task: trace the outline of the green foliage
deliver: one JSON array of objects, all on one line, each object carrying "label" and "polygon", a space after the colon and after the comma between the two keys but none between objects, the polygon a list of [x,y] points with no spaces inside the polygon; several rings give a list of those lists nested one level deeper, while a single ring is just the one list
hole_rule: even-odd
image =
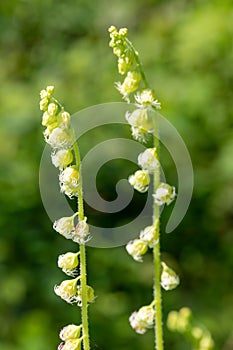
[{"label": "green foliage", "polygon": [[[232,42],[233,31],[231,22],[232,4],[227,0],[202,1],[122,0],[108,2],[104,0],[86,1],[25,0],[21,1],[1,1],[0,6],[0,76],[1,80],[0,93],[0,199],[1,203],[0,268],[1,281],[0,296],[0,349],[5,350],[42,350],[55,347],[58,342],[57,330],[67,322],[77,322],[77,314],[73,308],[61,303],[54,295],[53,286],[63,276],[56,266],[57,255],[70,249],[70,244],[56,235],[41,203],[38,185],[38,172],[41,153],[44,147],[41,135],[40,112],[37,107],[38,93],[44,86],[54,84],[57,88],[57,95],[64,97],[63,103],[72,113],[90,105],[111,101],[119,101],[118,93],[114,90],[113,83],[118,79],[108,42],[107,28],[111,24],[129,27],[134,44],[140,51],[151,85],[155,87],[157,96],[163,107],[163,112],[177,128],[184,139],[191,154],[194,168],[195,184],[194,193],[190,208],[184,220],[174,233],[162,236],[162,249],[166,247],[167,260],[173,260],[178,269],[182,282],[181,288],[164,295],[165,312],[185,305],[190,306],[200,322],[206,325],[213,335],[217,349],[230,350],[232,345],[232,275],[233,261],[232,208],[233,204],[232,131],[233,97],[231,88],[233,79],[231,65],[233,57]],[[153,272],[149,255],[139,269],[122,247],[113,249],[88,249],[89,265],[89,278],[94,286],[98,297],[90,312],[92,335],[94,349],[151,349],[152,334],[136,335],[130,328],[127,317],[136,306],[150,300],[149,290]],[[181,338],[167,331],[167,348],[174,350],[189,349]],[[174,164],[165,162],[164,166],[170,182],[176,182]],[[102,178],[112,191],[112,186],[106,171]],[[88,139],[83,141],[85,150],[88,146]],[[96,141],[104,136],[100,131]]]}]

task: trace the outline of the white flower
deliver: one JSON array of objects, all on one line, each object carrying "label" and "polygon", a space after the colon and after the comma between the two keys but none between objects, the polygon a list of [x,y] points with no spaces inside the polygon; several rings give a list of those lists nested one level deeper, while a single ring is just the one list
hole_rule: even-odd
[{"label": "white flower", "polygon": [[135,94],[135,99],[139,106],[144,106],[142,107],[148,106],[152,106],[158,109],[162,108],[161,107],[161,104],[155,98],[155,94],[153,90],[149,89],[145,89]]},{"label": "white flower", "polygon": [[143,230],[140,233],[140,240],[141,240],[147,244],[150,248],[153,248],[158,241],[158,221],[154,224],[156,225],[148,226]]},{"label": "white flower", "polygon": [[61,128],[57,127],[50,131],[46,129],[44,133],[45,139],[45,140],[52,148],[56,149],[71,148],[71,147],[73,143],[73,139],[69,131],[70,130],[65,130]]},{"label": "white flower", "polygon": [[55,221],[53,225],[54,230],[55,230],[66,238],[68,239],[71,238],[71,234],[74,229],[74,219],[78,214],[79,213],[75,213],[73,216],[69,217],[63,217]]},{"label": "white flower", "polygon": [[71,166],[69,167],[68,167],[62,171],[59,177],[61,192],[63,192],[68,196],[71,198],[78,195],[79,187],[79,172],[77,167],[75,166]]},{"label": "white flower", "polygon": [[139,166],[141,166],[142,169],[147,170],[151,173],[152,173],[157,169],[159,169],[160,164],[157,157],[157,152],[156,148],[149,148],[144,151],[144,152],[139,154],[138,158],[138,162]]},{"label": "white flower", "polygon": [[76,279],[66,280],[64,280],[60,285],[56,285],[54,288],[54,292],[64,300],[68,303],[72,303],[77,302],[77,284],[78,278],[74,278]]},{"label": "white flower", "polygon": [[148,135],[148,133],[146,131],[136,127],[131,126],[132,137],[136,140],[143,143],[146,142]]},{"label": "white flower", "polygon": [[136,239],[131,241],[126,245],[126,249],[128,253],[132,256],[134,260],[141,262],[142,262],[142,255],[144,255],[146,253],[148,248],[146,243],[143,241],[139,239]]},{"label": "white flower", "polygon": [[80,324],[79,326],[72,324],[69,325],[64,327],[60,332],[59,336],[61,340],[66,341],[70,339],[78,339],[80,336],[80,332],[82,327]]},{"label": "white flower", "polygon": [[125,117],[127,121],[132,127],[137,128],[143,132],[152,132],[153,130],[153,123],[152,116],[150,116],[148,110],[145,108],[141,109],[137,109],[132,112],[133,113],[127,112],[126,113]]},{"label": "white flower", "polygon": [[130,317],[129,319],[131,327],[139,334],[144,334],[148,328],[152,328],[153,326],[155,316],[155,312],[154,308],[150,305],[149,306],[145,306],[141,307],[138,311],[133,313]]},{"label": "white flower", "polygon": [[75,228],[75,229],[72,234],[72,240],[77,243],[81,244],[85,244],[86,242],[90,240],[89,226],[88,225],[86,222],[87,218],[85,216],[84,219],[79,221]]},{"label": "white flower", "polygon": [[[95,297],[94,293],[94,289],[90,286],[87,285],[86,288],[87,302],[90,303],[94,301]],[[82,307],[82,290],[81,286],[78,286],[77,289],[77,298],[78,306]]]},{"label": "white flower", "polygon": [[75,270],[79,263],[78,258],[79,253],[75,253],[69,252],[68,253],[60,255],[59,254],[58,261],[58,267],[62,269],[62,271],[66,273],[68,275],[72,276],[74,275],[76,270]]},{"label": "white flower", "polygon": [[179,277],[176,273],[163,262],[162,263],[162,267],[161,282],[161,286],[166,290],[171,290],[177,287],[178,286],[180,282]]},{"label": "white flower", "polygon": [[150,179],[149,172],[146,170],[139,170],[134,173],[136,174],[131,175],[128,180],[131,185],[138,191],[142,193],[146,192],[148,190]]},{"label": "white flower", "polygon": [[71,150],[69,149],[60,149],[62,150],[58,150],[56,153],[52,153],[51,158],[52,158],[52,162],[54,166],[59,168],[61,170],[65,168],[71,163],[72,163],[73,159],[73,154]]},{"label": "white flower", "polygon": [[160,206],[164,204],[165,204],[169,205],[174,199],[176,194],[175,191],[175,187],[169,185],[165,183],[160,183],[160,184],[153,195],[155,203]]},{"label": "white flower", "polygon": [[81,350],[81,346],[82,338],[78,338],[80,339],[70,339],[65,342],[66,343],[61,343],[60,348],[57,349],[62,350]]},{"label": "white flower", "polygon": [[141,81],[141,74],[137,72],[133,71],[128,71],[127,75],[123,82],[123,83],[118,82],[114,85],[116,85],[116,87],[123,96],[124,99],[128,100],[128,95],[138,89],[140,81]]}]

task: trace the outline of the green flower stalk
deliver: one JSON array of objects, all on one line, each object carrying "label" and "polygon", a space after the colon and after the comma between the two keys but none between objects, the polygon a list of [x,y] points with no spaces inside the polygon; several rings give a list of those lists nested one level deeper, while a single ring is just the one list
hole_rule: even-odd
[{"label": "green flower stalk", "polygon": [[155,98],[155,92],[150,88],[137,52],[132,44],[127,37],[128,30],[124,27],[118,31],[115,26],[110,26],[109,31],[111,40],[109,45],[113,48],[113,53],[118,57],[118,70],[120,74],[124,76],[123,83],[117,82],[116,86],[122,96],[129,104],[133,97],[136,109],[130,113],[126,112],[126,119],[131,128],[133,138],[141,142],[145,142],[150,134],[153,135],[153,147],[147,149],[138,156],[138,165],[142,168],[129,177],[129,183],[138,191],[143,193],[148,190],[150,183],[150,176],[153,175],[153,186],[154,190],[153,199],[154,204],[152,224],[141,231],[138,238],[129,242],[126,247],[127,252],[133,257],[135,261],[142,262],[142,257],[149,249],[153,249],[154,269],[154,285],[153,300],[150,306],[144,306],[130,316],[129,320],[132,327],[137,333],[142,334],[149,328],[155,327],[155,348],[158,350],[163,350],[164,348],[162,321],[162,307],[161,286],[166,290],[174,289],[179,283],[179,278],[171,268],[161,261],[160,256],[160,206],[165,204],[169,205],[175,198],[175,188],[165,183],[161,183],[160,178],[160,170],[159,147],[158,135],[159,131],[156,119],[155,111],[161,108],[159,101]]},{"label": "green flower stalk", "polygon": [[64,108],[53,96],[54,90],[54,86],[49,86],[40,92],[40,108],[43,112],[42,121],[42,125],[46,127],[44,134],[45,141],[52,147],[51,158],[53,165],[58,168],[60,172],[59,177],[60,191],[72,199],[76,197],[78,210],[71,217],[63,217],[55,221],[53,225],[54,230],[67,239],[70,239],[79,245],[79,251],[74,253],[70,252],[58,256],[58,266],[67,275],[74,278],[65,280],[54,287],[55,294],[68,303],[75,304],[81,307],[81,311],[82,325],[69,325],[62,329],[60,333],[60,337],[62,341],[58,347],[58,350],[80,350],[83,343],[83,350],[90,350],[89,340],[88,317],[88,304],[94,301],[95,297],[93,288],[87,285],[86,256],[86,249],[85,244],[90,238],[89,227],[87,223],[87,219],[84,215],[82,179],[81,162],[79,149],[75,137],[74,132],[70,125],[70,114],[64,110]]}]

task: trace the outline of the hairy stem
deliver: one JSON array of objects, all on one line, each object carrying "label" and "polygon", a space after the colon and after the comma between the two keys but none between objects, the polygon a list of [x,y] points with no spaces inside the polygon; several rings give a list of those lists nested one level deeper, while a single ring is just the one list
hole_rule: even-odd
[{"label": "hairy stem", "polygon": [[[162,316],[162,300],[161,291],[160,278],[161,270],[160,247],[160,240],[159,215],[160,217],[159,206],[154,202],[153,211],[153,224],[158,227],[158,241],[156,245],[155,245],[153,249],[154,269],[154,299],[156,307],[155,326],[155,350],[163,350],[163,339]],[[156,121],[157,119],[155,114],[154,119],[154,146],[157,150],[158,158],[159,160],[159,149],[158,151],[159,143],[159,131],[158,125]],[[154,194],[160,182],[160,170],[156,169],[154,173]]]},{"label": "hairy stem", "polygon": [[[85,244],[80,244],[80,273],[81,279],[80,277],[81,287],[81,301],[82,305],[81,310],[82,326],[83,342],[84,350],[90,350],[89,339],[88,315],[87,289],[87,282],[86,259],[86,251]],[[80,178],[79,179],[78,204],[79,220],[83,220],[84,218],[83,192],[82,182],[81,161],[79,149],[76,140],[73,146],[75,157],[77,167],[78,165]]]}]

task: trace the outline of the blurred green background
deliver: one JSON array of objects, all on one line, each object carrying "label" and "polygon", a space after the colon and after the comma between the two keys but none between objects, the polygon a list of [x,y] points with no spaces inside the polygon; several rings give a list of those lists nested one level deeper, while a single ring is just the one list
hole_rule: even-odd
[{"label": "blurred green background", "polygon": [[[216,349],[233,350],[233,303],[232,280],[233,258],[233,188],[232,183],[233,171],[232,88],[233,72],[232,68],[233,54],[233,8],[231,0],[176,0],[172,1],[152,0],[99,0],[95,1],[75,0],[12,0],[0,2],[0,143],[0,226],[0,346],[1,350],[40,350],[55,349],[59,342],[58,331],[62,326],[79,320],[80,311],[55,297],[52,286],[65,278],[56,265],[57,256],[69,249],[74,250],[74,245],[56,234],[41,202],[38,181],[40,159],[44,146],[42,132],[38,93],[44,87],[51,84],[56,86],[56,95],[71,113],[95,104],[122,100],[112,84],[119,79],[116,67],[116,60],[108,46],[107,28],[112,24],[129,28],[130,36],[140,53],[150,82],[163,106],[162,112],[173,124],[181,134],[190,152],[194,167],[195,185],[191,205],[182,223],[173,233],[162,237],[162,249],[180,273],[182,285],[173,292],[164,293],[164,320],[169,310],[179,308],[185,305],[191,307],[196,318],[210,329],[216,342]],[[153,348],[153,332],[149,331],[144,337],[134,333],[128,323],[128,316],[142,305],[150,302],[152,270],[150,255],[146,256],[144,264],[136,264],[122,247],[109,249],[88,248],[88,277],[98,296],[95,303],[90,307],[90,324],[93,349],[129,350],[149,350]],[[180,336],[165,330],[166,349],[174,350],[191,349]],[[164,166],[171,183],[177,183],[174,167],[167,162]],[[113,191],[107,171],[100,182],[106,184],[104,192]],[[164,214],[162,226],[167,222]]]}]

